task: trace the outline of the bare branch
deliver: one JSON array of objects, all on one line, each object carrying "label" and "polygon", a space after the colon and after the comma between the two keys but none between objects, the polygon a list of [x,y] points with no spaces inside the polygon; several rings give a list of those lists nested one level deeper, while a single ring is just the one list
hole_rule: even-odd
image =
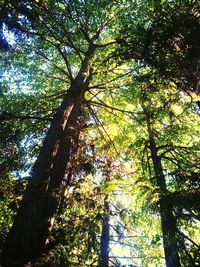
[{"label": "bare branch", "polygon": [[4,121],[16,119],[23,120],[35,120],[48,121],[52,121],[52,118],[48,117],[40,117],[29,115],[16,115],[12,113],[8,112],[2,112],[2,114],[0,116],[0,121]]},{"label": "bare branch", "polygon": [[59,44],[57,47],[57,48],[62,57],[63,58],[67,68],[69,74],[69,78],[71,82],[74,80],[72,72],[71,67],[67,58],[66,52],[65,54],[61,49]]}]

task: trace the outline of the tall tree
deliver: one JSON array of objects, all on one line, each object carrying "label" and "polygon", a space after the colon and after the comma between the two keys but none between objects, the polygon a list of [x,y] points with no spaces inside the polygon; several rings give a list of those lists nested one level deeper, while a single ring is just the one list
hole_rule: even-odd
[{"label": "tall tree", "polygon": [[[49,238],[59,205],[62,188],[62,181],[65,175],[67,165],[73,152],[78,133],[78,121],[85,92],[88,91],[93,72],[92,62],[97,50],[110,44],[101,42],[101,35],[111,17],[109,16],[107,11],[110,6],[106,1],[100,1],[97,10],[96,1],[77,1],[61,2],[53,1],[41,3],[33,1],[16,3],[15,10],[17,14],[16,26],[20,31],[41,37],[41,40],[51,44],[53,49],[57,51],[65,63],[66,70],[62,70],[66,75],[70,82],[70,86],[65,96],[61,105],[55,115],[42,146],[38,157],[32,171],[32,176],[29,182],[13,225],[6,240],[3,252],[3,266],[22,266],[26,263],[36,259],[48,248]],[[74,60],[78,60],[79,65],[79,69],[72,70],[69,62],[70,54],[74,51]],[[35,15],[34,28],[32,29],[27,22],[28,17],[25,13]],[[48,56],[42,56],[48,60]],[[13,21],[8,24],[12,25]]]},{"label": "tall tree", "polygon": [[[187,1],[187,6],[181,1],[116,1],[74,0],[18,1],[10,0],[1,2],[0,39],[4,42],[1,46],[1,57],[4,61],[0,97],[1,107],[0,120],[2,137],[0,141],[3,159],[0,163],[2,185],[4,186],[17,169],[26,170],[15,163],[23,159],[19,152],[23,151],[30,167],[39,153],[19,210],[4,246],[3,255],[4,266],[23,266],[40,258],[35,264],[58,265],[80,266],[93,265],[107,266],[114,259],[116,266],[123,256],[118,255],[117,260],[113,254],[115,244],[124,248],[129,246],[133,256],[132,263],[144,266],[164,265],[164,259],[161,239],[162,233],[167,266],[195,266],[198,261],[198,252],[197,223],[199,219],[198,140],[198,109],[192,102],[198,100],[198,90],[199,20],[199,1]],[[2,198],[6,199],[4,216],[2,226],[6,226],[6,213],[9,224],[3,232],[3,239],[8,231],[13,215],[19,202],[20,184],[12,180],[11,184],[1,190]],[[125,175],[120,167],[115,179],[106,183],[102,182],[102,165],[105,170],[105,158],[108,154],[117,159],[113,165],[117,172],[117,164],[126,166]],[[83,130],[89,126],[87,133],[90,140],[90,146],[85,145]],[[131,234],[131,241],[126,242],[122,232]],[[114,37],[119,30],[117,52]],[[115,189],[120,191],[121,197],[116,196]],[[10,189],[15,184],[18,190]],[[11,202],[8,196],[9,189],[11,193]],[[93,154],[94,146],[98,156]],[[115,194],[110,201],[108,196]],[[46,136],[42,146],[41,140]]]},{"label": "tall tree", "polygon": [[163,239],[164,248],[166,264],[167,267],[175,267],[181,266],[178,251],[177,228],[175,215],[174,217],[172,209],[173,211],[172,205],[162,197],[166,195],[167,191],[166,181],[162,164],[160,156],[158,154],[158,148],[155,141],[154,134],[151,124],[151,116],[143,105],[143,110],[145,114],[147,122],[147,128],[149,140],[149,147],[153,164],[156,180],[157,185],[160,191],[160,197],[159,201],[160,209],[161,223],[162,227]]},{"label": "tall tree", "polygon": [[[143,172],[144,178],[146,172],[151,181],[158,190],[158,201],[160,213],[166,264],[168,266],[179,266],[186,263],[192,266],[196,260],[192,255],[192,251],[188,252],[184,244],[186,236],[183,237],[181,228],[184,226],[180,224],[180,219],[176,211],[180,209],[178,196],[183,189],[177,186],[179,178],[179,172],[188,177],[188,183],[191,177],[187,172],[193,173],[194,177],[199,168],[197,163],[193,164],[192,160],[196,161],[196,141],[191,142],[189,138],[189,133],[184,126],[193,127],[194,134],[198,129],[195,124],[191,125],[187,120],[187,110],[184,111],[184,100],[182,99],[182,107],[177,103],[176,110],[173,102],[178,103],[177,94],[173,87],[170,90],[171,84],[168,88],[171,92],[164,95],[158,93],[164,85],[157,83],[152,79],[147,89],[148,81],[144,82],[141,92],[141,118],[137,120],[147,129],[147,139],[143,154],[141,155],[142,159]],[[192,188],[188,187],[189,195],[185,194],[185,199],[187,199],[194,189],[197,195],[195,182]],[[190,159],[186,160],[184,153],[188,150],[189,153],[189,146],[191,152]],[[184,259],[184,251],[187,253],[188,259]],[[193,115],[190,111],[191,118],[194,116],[198,121],[198,116]],[[179,120],[184,121],[183,126],[179,125]],[[184,140],[185,130],[188,139]],[[190,206],[196,205],[190,201]],[[180,112],[183,113],[180,120]],[[175,194],[178,198],[175,200]],[[187,164],[187,168],[183,165]],[[140,84],[142,84],[140,78]],[[172,113],[170,109],[174,111]],[[186,206],[183,204],[187,210]]]}]

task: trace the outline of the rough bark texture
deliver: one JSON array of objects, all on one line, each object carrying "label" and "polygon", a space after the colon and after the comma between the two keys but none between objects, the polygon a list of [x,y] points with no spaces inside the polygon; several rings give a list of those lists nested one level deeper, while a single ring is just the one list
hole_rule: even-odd
[{"label": "rough bark texture", "polygon": [[172,211],[172,207],[170,203],[166,203],[166,198],[165,201],[163,197],[167,192],[165,177],[162,166],[161,159],[158,154],[158,150],[155,141],[153,132],[151,128],[150,120],[151,119],[147,118],[148,130],[150,145],[151,156],[152,158],[154,169],[156,177],[157,186],[160,188],[160,202],[159,200],[160,208],[161,222],[163,237],[164,250],[165,256],[166,266],[169,267],[180,267],[180,260],[178,252],[177,241],[177,233],[176,220],[174,216]]},{"label": "rough bark texture", "polygon": [[82,100],[89,83],[89,79],[86,75],[88,72],[89,64],[94,52],[94,47],[90,46],[78,74],[72,83],[62,103],[53,120],[46,137],[37,160],[33,168],[32,176],[29,182],[13,225],[6,240],[3,250],[3,267],[22,267],[27,263],[36,260],[41,254],[47,250],[51,232],[60,202],[62,187],[62,182],[65,175],[66,169],[71,156],[76,138],[77,132],[76,128]]}]

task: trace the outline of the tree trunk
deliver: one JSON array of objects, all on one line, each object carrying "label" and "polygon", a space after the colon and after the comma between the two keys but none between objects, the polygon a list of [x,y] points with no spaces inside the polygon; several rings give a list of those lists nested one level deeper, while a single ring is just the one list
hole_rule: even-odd
[{"label": "tree trunk", "polygon": [[[110,219],[110,204],[109,197],[108,193],[107,193],[104,200],[104,212],[102,220],[102,229],[100,243],[100,247],[99,260],[98,267],[109,267],[109,253],[110,231],[110,227],[109,223]],[[107,163],[105,171],[106,181],[107,182],[111,180],[110,173],[111,166],[111,162],[110,159],[107,158]]]},{"label": "tree trunk", "polygon": [[26,263],[37,260],[41,254],[47,250],[50,239],[50,235],[59,206],[62,188],[62,182],[76,141],[77,131],[77,122],[81,107],[81,103],[85,92],[88,88],[90,77],[86,77],[89,67],[89,63],[95,50],[95,45],[90,45],[81,66],[79,73],[73,81],[60,107],[55,116],[49,129],[38,157],[33,169],[31,177],[13,225],[8,235],[3,248],[3,267],[23,267]]},{"label": "tree trunk", "polygon": [[177,241],[177,233],[176,220],[173,214],[172,210],[172,206],[170,203],[166,203],[166,199],[162,196],[166,195],[167,191],[165,177],[162,166],[161,159],[158,154],[158,150],[155,141],[153,132],[151,126],[150,119],[147,113],[148,136],[149,134],[150,147],[151,155],[155,172],[157,185],[159,187],[160,191],[160,199],[159,203],[160,205],[161,227],[162,225],[163,241],[164,249],[166,265],[168,267],[180,267],[180,261],[178,252]]},{"label": "tree trunk", "polygon": [[104,213],[105,211],[104,216],[102,220],[102,230],[100,244],[100,248],[99,263],[98,267],[108,267],[109,265],[109,247],[110,235],[109,218],[110,217],[109,214],[110,212],[109,203],[107,199],[105,199],[105,204],[104,209],[105,207]]}]

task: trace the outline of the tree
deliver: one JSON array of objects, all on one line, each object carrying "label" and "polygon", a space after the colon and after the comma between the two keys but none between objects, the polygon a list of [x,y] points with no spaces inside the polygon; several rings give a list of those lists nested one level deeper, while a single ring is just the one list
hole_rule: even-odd
[{"label": "tree", "polygon": [[[16,23],[20,31],[35,35],[42,36],[42,41],[46,43],[51,44],[53,49],[63,58],[67,70],[59,69],[66,75],[70,82],[70,86],[60,106],[55,115],[47,134],[32,172],[32,177],[29,182],[15,220],[6,240],[3,254],[4,266],[21,266],[30,261],[37,259],[48,246],[48,240],[60,201],[60,196],[63,178],[65,175],[66,167],[74,150],[78,133],[78,121],[85,92],[88,91],[90,82],[93,74],[93,59],[97,50],[110,44],[101,42],[101,34],[109,21],[109,17],[107,11],[110,5],[105,1],[99,3],[98,9],[93,10],[97,3],[93,1],[88,3],[76,1],[67,3],[63,2],[59,4],[57,1],[45,2],[43,4],[29,1],[29,3],[16,3],[15,8],[18,15]],[[29,26],[26,20],[25,13],[35,15],[34,26],[33,31]],[[79,62],[79,71],[75,70],[75,76],[73,76],[69,61],[71,59]],[[48,56],[41,55],[48,60]],[[8,25],[13,25],[11,21]],[[95,13],[99,15],[96,18]],[[61,12],[62,16],[58,13]]]},{"label": "tree", "polygon": [[164,248],[165,253],[166,265],[167,267],[176,266],[181,266],[178,252],[177,231],[177,225],[176,220],[172,212],[172,206],[162,196],[167,194],[167,189],[165,177],[162,165],[160,156],[158,154],[158,149],[155,142],[154,133],[151,126],[151,116],[143,105],[143,109],[146,117],[149,140],[149,148],[151,153],[151,157],[153,162],[153,166],[156,178],[156,182],[158,187],[160,191],[160,197],[159,202],[162,228]]},{"label": "tree", "polygon": [[[199,61],[200,49],[198,41],[199,37],[199,1],[164,1],[161,3],[157,1],[139,1],[137,4],[134,2],[130,4],[129,8],[130,12],[130,16],[122,16],[121,21],[122,21],[121,38],[119,36],[120,50],[122,47],[122,50],[118,52],[126,59],[133,58],[140,61],[140,63],[152,67],[158,72],[160,76],[171,81],[181,90],[185,91],[192,97],[199,96]],[[198,98],[194,101],[199,105]]]},{"label": "tree", "polygon": [[[140,114],[137,118],[139,123],[146,128],[147,133],[143,142],[145,145],[142,154],[140,155],[143,172],[141,182],[144,181],[146,175],[149,176],[150,182],[154,184],[153,188],[158,195],[157,203],[159,205],[165,254],[166,266],[181,266],[181,263],[193,266],[196,261],[192,251],[188,252],[188,248],[185,247],[184,243],[187,237],[184,237],[181,228],[184,226],[180,224],[180,217],[176,215],[181,205],[177,198],[172,201],[171,196],[176,195],[178,196],[183,189],[176,184],[179,180],[178,176],[180,171],[190,181],[191,177],[188,172],[193,174],[199,171],[198,163],[192,163],[196,161],[196,145],[194,140],[190,148],[191,140],[185,126],[191,127],[187,121],[188,111],[184,111],[184,99],[181,100],[182,104],[181,111],[182,115],[180,120],[176,114],[178,113],[180,117],[180,101],[177,107],[179,110],[173,109],[172,102],[178,103],[176,92],[173,87],[168,87],[169,92],[161,95],[159,90],[163,90],[163,86],[167,86],[152,78],[148,88],[148,83],[144,75],[145,80],[143,84],[140,77],[139,83],[141,87],[140,96],[141,101],[140,106],[141,110]],[[196,186],[194,182],[193,189],[188,186],[189,195],[194,190],[198,193],[195,189]],[[152,190],[148,183],[144,186],[144,190]],[[184,121],[183,126],[179,126],[179,120]],[[193,123],[193,131],[198,130]],[[185,130],[187,133],[187,139],[184,138]],[[172,109],[174,113],[170,113],[170,104]],[[183,251],[187,253],[187,257],[184,257]],[[194,205],[190,200],[190,207]],[[189,153],[187,157],[183,153]],[[190,113],[190,117],[195,116]],[[187,199],[187,193],[184,198]],[[169,180],[173,179],[173,183]],[[184,209],[187,209],[185,205]],[[190,218],[194,216],[192,214]]]},{"label": "tree", "polygon": [[[1,176],[3,217],[0,227],[3,241],[17,212],[14,222],[3,246],[3,266],[95,266],[107,266],[111,263],[118,266],[126,261],[133,265],[152,266],[164,266],[163,245],[167,266],[197,266],[199,249],[197,224],[199,219],[198,142],[198,108],[192,103],[198,100],[198,84],[199,24],[198,1],[187,1],[188,7],[181,1],[113,1],[77,0],[15,1],[11,0],[1,2],[0,38],[4,43],[1,48],[2,71],[0,124],[2,156],[0,163]],[[19,201],[22,195],[23,180],[27,180],[28,184],[18,210]],[[32,167],[31,177],[18,181],[14,180],[30,173],[29,168]],[[113,245],[124,251],[125,255],[118,255]],[[111,181],[103,181],[106,175],[112,177]],[[107,167],[108,160],[114,161]]]}]

